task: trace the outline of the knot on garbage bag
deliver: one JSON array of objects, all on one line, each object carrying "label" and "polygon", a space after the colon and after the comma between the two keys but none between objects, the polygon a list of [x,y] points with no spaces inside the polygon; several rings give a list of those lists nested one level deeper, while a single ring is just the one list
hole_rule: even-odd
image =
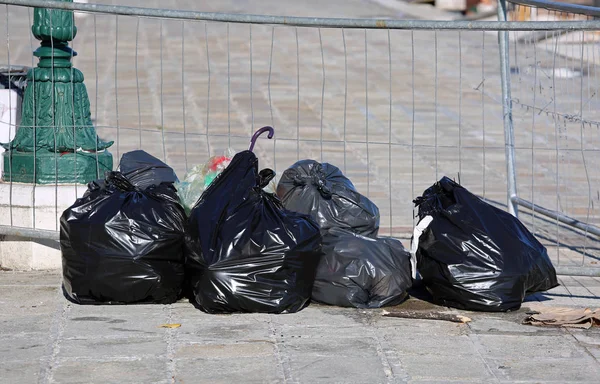
[{"label": "knot on garbage bag", "polygon": [[332,192],[330,188],[324,180],[320,177],[316,175],[313,178],[313,185],[315,185],[317,189],[323,197],[328,198],[332,197]]},{"label": "knot on garbage bag", "polygon": [[275,172],[271,169],[266,168],[262,170],[261,170],[258,175],[257,180],[258,187],[261,189],[265,188],[275,176]]},{"label": "knot on garbage bag", "polygon": [[316,163],[311,165],[310,171],[310,175],[302,175],[296,170],[292,178],[294,186],[305,186],[309,183],[316,187],[316,188],[324,198],[331,198],[332,194],[331,188],[327,180],[327,176],[324,171],[321,164]]},{"label": "knot on garbage bag", "polygon": [[313,168],[310,175],[302,175],[296,172],[292,179],[294,186],[305,186],[310,183],[316,187],[316,188],[324,198],[329,198],[333,195],[330,187],[327,182],[326,175],[322,171],[322,167],[318,169]]},{"label": "knot on garbage bag", "polygon": [[292,179],[294,186],[299,186],[303,187],[310,183],[316,187],[316,188],[324,198],[330,198],[333,194],[330,187],[325,179],[323,175],[318,174],[314,174],[310,176],[303,176],[296,174]]},{"label": "knot on garbage bag", "polygon": [[114,171],[110,171],[112,172],[107,172],[106,177],[106,182],[111,185],[123,191],[129,192],[138,190],[138,188],[134,185],[120,172]]},{"label": "knot on garbage bag", "polygon": [[414,206],[419,208],[419,216],[421,219],[426,216],[437,212],[441,212],[447,210],[452,206],[456,204],[453,191],[456,189],[462,189],[463,187],[446,177],[443,178],[432,186],[424,191],[423,195],[413,200]]},{"label": "knot on garbage bag", "polygon": [[305,186],[307,183],[305,179],[300,175],[296,172],[293,176],[293,179],[292,179],[294,186]]}]

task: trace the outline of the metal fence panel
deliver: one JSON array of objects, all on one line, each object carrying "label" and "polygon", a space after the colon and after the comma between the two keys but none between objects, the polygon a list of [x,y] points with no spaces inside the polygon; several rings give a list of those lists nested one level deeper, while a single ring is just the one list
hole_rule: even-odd
[{"label": "metal fence panel", "polygon": [[[600,257],[598,238],[600,234],[599,187],[600,183],[599,162],[599,105],[597,97],[599,56],[597,43],[599,35],[597,31],[557,31],[538,32],[510,32],[510,64],[515,143],[518,196],[513,200],[525,210],[518,216],[546,245],[560,271],[575,274],[598,274]],[[511,2],[508,19],[515,21],[530,21],[593,20],[599,13],[597,8],[532,0],[522,1]]]},{"label": "metal fence panel", "polygon": [[[244,150],[253,131],[267,124],[276,128],[275,141],[260,140],[255,149],[263,166],[280,173],[298,159],[312,158],[338,165],[382,210],[381,234],[401,238],[407,247],[415,220],[412,200],[443,175],[456,179],[490,203],[508,210],[505,122],[510,116],[503,101],[501,68],[510,76],[517,194],[519,198],[560,211],[583,222],[599,224],[596,200],[598,131],[587,127],[596,120],[594,49],[562,65],[559,36],[590,36],[600,29],[599,20],[476,22],[437,22],[414,20],[321,19],[219,14],[85,4],[54,3],[32,0],[0,0],[0,18],[7,25],[0,32],[7,49],[0,49],[0,63],[37,65],[31,53],[39,45],[30,32],[34,5],[86,11],[88,16],[76,19],[78,33],[71,45],[78,53],[73,64],[84,73],[94,125],[100,138],[116,141],[110,149],[117,165],[122,153],[140,148],[168,162],[182,178],[188,169],[229,147]],[[21,234],[56,238],[61,210],[86,188],[82,185],[65,188],[34,186],[28,195],[15,196],[13,183],[3,183],[2,198],[9,210],[0,219],[0,232],[9,235]],[[526,208],[520,217],[550,249],[554,262],[560,267],[586,267],[569,273],[585,273],[596,262],[597,239],[590,233],[581,234]],[[505,61],[499,60],[498,37],[499,30],[508,31],[509,43]],[[559,78],[554,68],[582,69],[594,76]],[[541,75],[551,67],[550,78]]]}]

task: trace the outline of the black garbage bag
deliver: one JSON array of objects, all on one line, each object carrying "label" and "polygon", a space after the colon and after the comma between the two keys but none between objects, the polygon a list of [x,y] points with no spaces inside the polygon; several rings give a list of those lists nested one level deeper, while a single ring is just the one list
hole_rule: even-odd
[{"label": "black garbage bag", "polygon": [[184,261],[183,250],[185,235],[186,216],[180,204],[174,187],[169,182],[143,189],[136,187],[119,172],[107,173],[106,180],[99,180],[90,183],[85,194],[63,213],[61,220],[60,240],[63,268],[63,288],[68,299],[80,304],[173,303],[181,297],[184,274]]},{"label": "black garbage bag", "polygon": [[314,300],[322,303],[344,307],[375,308],[400,304],[407,296],[407,290],[412,286],[410,253],[403,248],[401,241],[391,238],[383,238],[375,239],[356,234],[344,229],[332,228],[323,234],[323,256],[317,269],[312,295]]},{"label": "black garbage bag", "polygon": [[289,313],[299,311],[308,304],[313,285],[316,268],[321,256],[322,240],[318,226],[307,216],[285,210],[276,196],[262,190],[275,175],[269,168],[258,172],[258,160],[252,152],[244,151],[235,155],[228,167],[218,176],[204,192],[190,214],[189,229],[186,238],[186,260],[193,299],[199,308],[209,313],[244,312]]},{"label": "black garbage bag", "polygon": [[119,171],[135,186],[143,189],[153,185],[158,185],[162,183],[174,183],[179,181],[173,169],[162,161],[142,150],[136,150],[123,154],[119,166]]},{"label": "black garbage bag", "polygon": [[365,236],[376,237],[378,232],[380,216],[378,207],[366,197],[358,193],[351,181],[345,177],[339,168],[327,163],[322,164],[312,160],[300,160],[284,172],[277,186],[277,194],[282,201],[285,209],[310,215],[319,224],[321,229],[325,231],[333,227],[344,228]]},{"label": "black garbage bag", "polygon": [[414,237],[418,270],[424,283],[436,302],[448,306],[462,309],[486,311],[504,311],[518,309],[526,295],[550,289],[558,285],[555,271],[544,247],[526,228],[520,221],[511,215],[486,203],[445,176],[414,201],[421,221],[417,226],[423,233]]}]

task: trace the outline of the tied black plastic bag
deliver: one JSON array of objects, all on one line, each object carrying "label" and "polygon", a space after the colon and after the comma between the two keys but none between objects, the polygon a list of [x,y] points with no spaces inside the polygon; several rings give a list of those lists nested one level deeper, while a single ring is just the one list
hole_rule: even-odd
[{"label": "tied black plastic bag", "polygon": [[158,185],[164,183],[174,183],[179,181],[173,169],[163,162],[142,150],[136,150],[123,154],[119,167],[119,171],[134,185],[143,189],[153,185]]},{"label": "tied black plastic bag", "polygon": [[142,190],[135,186],[119,172],[110,172],[106,179],[91,182],[85,195],[64,212],[61,218],[60,240],[63,266],[63,285],[65,293],[70,300],[80,304],[173,303],[181,296],[184,273],[183,247],[186,218],[173,185],[165,183]]},{"label": "tied black plastic bag", "polygon": [[323,234],[323,250],[324,254],[318,266],[312,296],[314,300],[327,304],[346,307],[369,308],[375,308],[400,304],[407,296],[407,290],[412,286],[410,253],[405,250],[400,241],[390,238],[383,238],[375,239],[359,235],[344,229],[332,228]]},{"label": "tied black plastic bag", "polygon": [[284,172],[277,186],[277,194],[282,201],[285,209],[310,215],[320,226],[324,231],[330,228],[344,228],[365,236],[376,237],[378,232],[380,216],[377,206],[366,197],[358,193],[351,181],[345,177],[339,168],[327,163],[322,164],[312,160],[303,160],[297,162]]},{"label": "tied black plastic bag", "polygon": [[493,311],[504,311],[518,309],[526,295],[550,289],[558,285],[555,271],[544,247],[526,228],[520,221],[511,215],[486,203],[445,176],[415,200],[420,221],[415,231],[413,249],[416,253],[418,269],[425,285],[437,302],[447,306],[470,310]]},{"label": "tied black plastic bag", "polygon": [[316,268],[321,256],[321,236],[318,226],[307,216],[284,210],[276,196],[262,190],[275,175],[269,168],[258,172],[258,160],[252,152],[244,151],[235,155],[228,167],[217,177],[205,191],[190,214],[189,231],[186,240],[186,264],[195,302],[203,310],[210,313],[245,312],[289,313],[299,311],[308,304],[313,285]]}]

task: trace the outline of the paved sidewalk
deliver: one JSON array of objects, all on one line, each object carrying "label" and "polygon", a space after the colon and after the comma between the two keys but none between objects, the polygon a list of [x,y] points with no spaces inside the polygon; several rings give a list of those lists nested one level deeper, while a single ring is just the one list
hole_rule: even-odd
[{"label": "paved sidewalk", "polygon": [[[467,325],[433,320],[411,320],[383,317],[382,310],[362,310],[313,305],[296,314],[282,315],[245,314],[223,315],[207,315],[183,300],[173,305],[80,306],[69,303],[62,297],[59,273],[0,273],[0,383],[232,383],[285,382],[292,383],[511,382],[597,382],[600,375],[600,329],[574,330],[535,327],[520,324],[530,307],[547,305],[600,307],[600,278],[561,278],[561,286],[545,294],[532,297],[519,311],[503,314],[450,311],[471,317],[473,321]],[[428,309],[434,305],[415,299],[411,299],[396,308]],[[160,324],[181,324],[180,328],[164,329]]]}]

